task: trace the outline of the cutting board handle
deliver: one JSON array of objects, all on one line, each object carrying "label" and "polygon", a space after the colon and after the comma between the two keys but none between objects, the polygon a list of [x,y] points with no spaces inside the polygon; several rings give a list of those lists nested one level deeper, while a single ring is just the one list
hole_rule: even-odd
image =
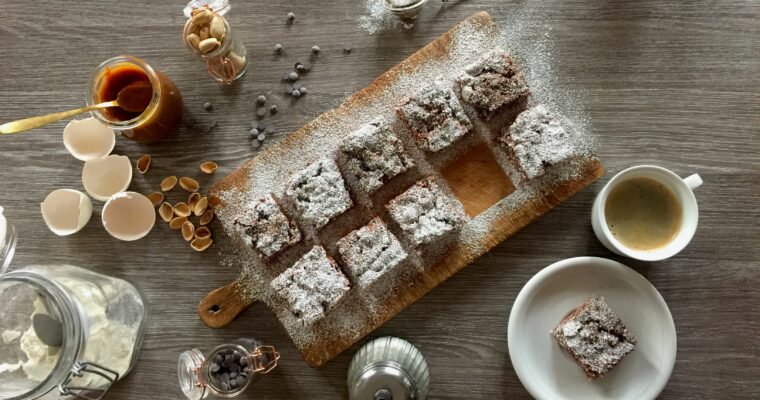
[{"label": "cutting board handle", "polygon": [[233,282],[220,288],[213,290],[201,300],[198,306],[198,312],[201,319],[206,325],[212,328],[220,328],[229,324],[252,303],[241,299],[237,292],[236,288],[237,282]]}]

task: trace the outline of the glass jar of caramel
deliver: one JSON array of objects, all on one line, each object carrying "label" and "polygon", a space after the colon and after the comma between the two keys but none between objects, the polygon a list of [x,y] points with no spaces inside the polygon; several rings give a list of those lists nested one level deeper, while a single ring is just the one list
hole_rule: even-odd
[{"label": "glass jar of caramel", "polygon": [[188,50],[205,62],[209,75],[218,82],[229,84],[240,77],[246,72],[248,63],[246,48],[240,39],[233,32],[227,20],[224,16],[231,8],[228,0],[191,0],[183,11],[188,19],[183,30],[183,41]]},{"label": "glass jar of caramel", "polygon": [[122,89],[136,82],[148,82],[152,89],[152,97],[143,112],[131,112],[115,106],[91,111],[92,115],[103,124],[124,136],[135,141],[148,143],[158,141],[174,133],[179,127],[183,112],[183,101],[181,93],[173,81],[160,71],[154,69],[143,60],[134,56],[122,55],[104,61],[95,69],[88,82],[86,96],[87,106],[115,100]]}]

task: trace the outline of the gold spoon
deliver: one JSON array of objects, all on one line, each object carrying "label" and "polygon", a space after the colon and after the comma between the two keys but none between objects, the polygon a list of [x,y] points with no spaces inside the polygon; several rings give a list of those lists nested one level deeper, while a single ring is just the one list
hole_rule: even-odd
[{"label": "gold spoon", "polygon": [[129,112],[140,112],[144,111],[152,98],[152,88],[149,82],[145,81],[137,81],[129,84],[119,91],[116,100],[101,103],[72,110],[18,120],[0,125],[0,134],[10,134],[24,131],[46,125],[53,122],[82,113],[98,109],[113,107],[119,107]]}]

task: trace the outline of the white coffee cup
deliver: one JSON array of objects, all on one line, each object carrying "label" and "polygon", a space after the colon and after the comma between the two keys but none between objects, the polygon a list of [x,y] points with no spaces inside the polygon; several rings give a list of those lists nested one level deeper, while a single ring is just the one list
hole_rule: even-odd
[{"label": "white coffee cup", "polygon": [[[603,245],[615,253],[643,261],[654,261],[666,259],[675,255],[685,248],[694,236],[698,222],[698,207],[693,191],[703,183],[702,179],[697,173],[683,179],[674,173],[664,168],[651,165],[641,165],[629,168],[620,172],[609,181],[596,197],[592,208],[591,221],[594,232]],[[643,177],[652,179],[662,184],[674,194],[682,207],[682,222],[676,237],[669,243],[663,247],[652,250],[644,250],[632,249],[624,245],[614,237],[608,226],[605,215],[605,208],[608,196],[612,189],[621,183],[634,178],[641,178]]]}]

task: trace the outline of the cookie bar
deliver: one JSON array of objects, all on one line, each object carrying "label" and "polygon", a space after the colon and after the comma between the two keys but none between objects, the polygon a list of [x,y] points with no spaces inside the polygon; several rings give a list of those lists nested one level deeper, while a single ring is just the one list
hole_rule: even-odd
[{"label": "cookie bar", "polygon": [[323,159],[312,164],[291,178],[286,188],[285,195],[292,202],[304,221],[318,229],[324,226],[333,218],[341,214],[352,207],[353,203],[347,190],[343,179],[335,162],[330,159]]},{"label": "cookie bar", "polygon": [[337,242],[337,247],[349,275],[360,287],[368,287],[374,284],[382,277],[394,272],[407,255],[398,240],[388,229],[381,219],[376,217],[363,227],[351,232]]},{"label": "cookie bar", "polygon": [[323,318],[325,314],[331,307],[335,306],[349,289],[349,282],[339,269],[334,260],[329,257],[322,246],[315,246],[293,265],[273,280],[270,285],[273,290],[287,302],[293,315],[305,325],[309,325]]},{"label": "cookie bar", "polygon": [[437,152],[447,147],[469,132],[472,128],[472,124],[463,109],[452,89],[440,81],[436,82],[422,89],[412,96],[405,99],[396,109],[397,114],[411,132],[418,146],[429,152]]},{"label": "cookie bar", "polygon": [[538,105],[521,113],[510,127],[500,134],[499,143],[506,152],[511,163],[516,169],[524,181],[536,178],[544,174],[551,167],[569,159],[579,153],[575,143],[575,134],[563,120],[549,111],[542,105]]},{"label": "cookie bar", "polygon": [[400,195],[390,201],[386,206],[392,218],[401,228],[404,233],[414,245],[421,245],[430,243],[450,233],[457,231],[467,220],[462,204],[455,198],[444,192],[431,176],[419,181]]},{"label": "cookie bar", "polygon": [[570,312],[551,332],[561,347],[570,354],[583,369],[587,376],[593,380],[602,377],[620,362],[626,355],[634,350],[636,342],[636,338],[626,327],[618,315],[609,308],[603,297],[593,296],[579,307]]},{"label": "cookie bar", "polygon": [[483,58],[467,67],[464,72],[457,77],[456,81],[461,98],[463,102],[472,106],[482,118],[487,120],[494,116],[499,110],[516,104],[529,96],[530,91],[523,75],[512,59],[504,50],[496,49],[486,54]]},{"label": "cookie bar", "polygon": [[357,181],[362,190],[370,195],[378,190],[382,185],[397,175],[406,171],[415,164],[405,151],[401,142],[388,125],[381,120],[377,120],[363,126],[345,139],[340,146],[340,151],[346,158],[346,169]]},{"label": "cookie bar", "polygon": [[252,202],[242,218],[238,219],[234,222],[244,241],[247,245],[255,250],[264,258],[269,258],[286,248],[301,240],[301,233],[297,226],[283,213],[273,196],[269,194]]}]

